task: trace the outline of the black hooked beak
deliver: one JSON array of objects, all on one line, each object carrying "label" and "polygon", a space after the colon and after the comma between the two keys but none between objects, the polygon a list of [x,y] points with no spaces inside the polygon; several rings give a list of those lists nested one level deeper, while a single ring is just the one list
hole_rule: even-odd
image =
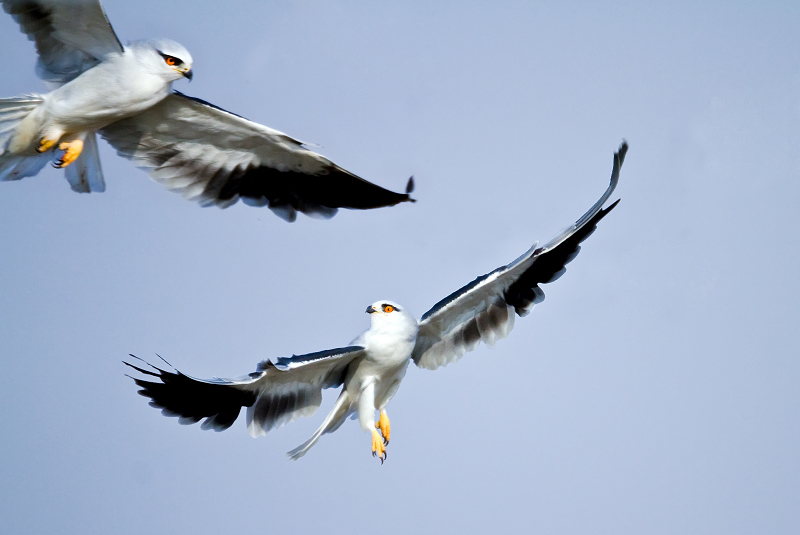
[{"label": "black hooked beak", "polygon": [[182,71],[183,76],[187,78],[190,82],[191,81],[193,77],[193,73],[191,69],[190,70],[183,72]]},{"label": "black hooked beak", "polygon": [[366,313],[370,314],[376,312],[376,311],[372,306],[368,306],[366,309]]}]

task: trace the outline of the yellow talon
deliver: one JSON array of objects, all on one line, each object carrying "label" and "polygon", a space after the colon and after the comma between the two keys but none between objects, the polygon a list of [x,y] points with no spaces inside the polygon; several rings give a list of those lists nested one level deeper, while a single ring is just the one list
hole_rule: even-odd
[{"label": "yellow talon", "polygon": [[376,429],[372,433],[372,455],[380,458],[382,465],[386,458],[386,450],[380,433]]},{"label": "yellow talon", "polygon": [[68,166],[80,156],[83,148],[83,140],[77,139],[70,142],[63,142],[59,144],[58,149],[66,152],[54,163],[54,167],[61,168]]},{"label": "yellow talon", "polygon": [[380,429],[382,436],[383,434],[384,444],[388,445],[390,438],[390,421],[387,414],[385,410],[380,410],[380,416],[379,420],[375,425],[376,429]]},{"label": "yellow talon", "polygon": [[49,150],[54,146],[58,139],[49,139],[43,137],[36,148],[37,152],[43,153]]}]

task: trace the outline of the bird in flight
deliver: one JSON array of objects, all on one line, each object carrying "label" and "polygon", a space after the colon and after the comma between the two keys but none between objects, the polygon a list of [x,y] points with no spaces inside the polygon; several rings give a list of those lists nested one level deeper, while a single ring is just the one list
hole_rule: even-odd
[{"label": "bird in flight", "polygon": [[246,417],[249,434],[256,437],[302,416],[311,416],[321,404],[322,389],[343,386],[333,408],[310,439],[287,454],[292,459],[299,459],[325,434],[337,430],[349,415],[357,417],[363,430],[371,434],[371,452],[385,461],[391,425],[385,408],[396,392],[411,361],[421,368],[432,370],[457,361],[467,352],[475,349],[481,341],[490,345],[509,334],[514,324],[515,315],[524,316],[545,297],[540,285],[554,281],[566,271],[565,266],[579,253],[580,245],[619,201],[602,208],[618,184],[619,174],[628,146],[624,141],[615,154],[610,184],[601,198],[578,220],[542,247],[535,245],[514,261],[478,278],[440,301],[424,314],[419,322],[402,306],[390,300],[378,301],[367,307],[371,322],[370,328],[345,347],[307,354],[262,361],[254,372],[237,379],[197,379],[177,371],[167,371],[145,363],[149,369],[124,362],[139,372],[157,380],[133,378],[141,395],[151,398],[150,404],[166,415],[179,417],[181,423],[196,423],[204,419],[201,428],[220,431],[229,428],[237,418],[242,407],[247,407]]},{"label": "bird in flight", "polygon": [[38,55],[37,72],[51,92],[0,99],[0,180],[16,180],[37,174],[48,162],[65,170],[65,176],[74,192],[104,192],[105,184],[100,165],[96,133],[108,141],[120,155],[149,172],[152,179],[200,204],[227,207],[241,198],[248,205],[267,206],[284,220],[293,221],[298,211],[314,217],[331,218],[339,208],[370,209],[412,201],[413,179],[408,180],[405,193],[396,193],[362,179],[307,148],[301,141],[201,100],[172,90],[172,82],[193,76],[191,55],[182,45],[167,39],[135,41],[126,46],[121,45],[98,0],[2,0],[2,5],[35,44]]}]

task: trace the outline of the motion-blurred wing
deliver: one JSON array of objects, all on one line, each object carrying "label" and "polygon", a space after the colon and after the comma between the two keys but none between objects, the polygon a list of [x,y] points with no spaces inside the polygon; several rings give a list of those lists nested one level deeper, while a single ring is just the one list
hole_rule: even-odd
[{"label": "motion-blurred wing", "polygon": [[37,73],[48,85],[55,86],[61,85],[73,79],[86,70],[94,66],[106,55],[123,52],[123,48],[112,28],[99,2],[95,0],[2,0],[3,9],[13,17],[30,40],[34,41],[39,58],[37,65]]},{"label": "motion-blurred wing", "polygon": [[340,208],[365,209],[387,206],[410,200],[411,180],[406,194],[392,192],[362,179],[341,168],[322,156],[304,148],[302,143],[280,132],[250,121],[198,99],[175,92],[158,104],[138,115],[112,124],[102,130],[101,134],[122,156],[131,160],[137,166],[148,170],[151,177],[171,190],[181,192],[184,197],[206,205],[229,206],[241,198],[245,203],[258,206],[266,205],[283,219],[293,221],[298,211],[314,216],[329,218]]},{"label": "motion-blurred wing", "polygon": [[259,363],[256,371],[237,379],[199,379],[185,375],[177,370],[170,372],[145,363],[155,371],[124,363],[143,374],[155,377],[161,382],[155,382],[133,377],[136,384],[141,387],[140,394],[151,399],[150,406],[162,409],[163,415],[179,417],[182,424],[194,424],[205,418],[201,428],[221,431],[230,427],[239,415],[241,407],[247,407],[247,422],[250,435],[257,436],[304,416],[311,416],[322,402],[321,389],[342,385],[347,366],[365,353],[362,347],[350,346],[331,350],[279,359],[274,364],[268,360]]},{"label": "motion-blurred wing", "polygon": [[598,222],[617,205],[617,201],[605,209],[601,208],[617,186],[619,174],[628,146],[624,141],[615,155],[610,185],[594,206],[576,222],[541,248],[534,246],[515,261],[478,278],[439,302],[421,318],[415,349],[411,357],[420,368],[434,369],[457,361],[467,352],[472,350],[482,341],[490,345],[500,338],[505,338],[513,327],[515,314],[526,316],[533,306],[544,299],[544,294],[539,285],[554,281],[566,271],[565,265],[573,260],[580,250],[580,243],[594,231]]}]

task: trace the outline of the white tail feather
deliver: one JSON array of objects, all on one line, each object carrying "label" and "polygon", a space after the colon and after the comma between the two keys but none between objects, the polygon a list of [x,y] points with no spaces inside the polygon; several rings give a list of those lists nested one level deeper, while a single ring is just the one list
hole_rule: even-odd
[{"label": "white tail feather", "polygon": [[325,434],[334,431],[340,427],[350,412],[350,406],[349,397],[345,389],[343,389],[333,408],[323,422],[310,439],[291,451],[287,452],[287,456],[292,460],[296,460],[305,455],[308,450]]},{"label": "white tail feather", "polygon": [[101,192],[105,191],[105,185],[99,158],[99,155],[95,133],[89,133],[85,139],[83,149],[77,160],[65,168],[65,175],[67,180],[70,184],[72,190],[80,193]]},{"label": "white tail feather", "polygon": [[38,95],[25,95],[23,96],[0,99],[0,180],[5,181],[19,179],[37,174],[46,164],[51,159],[49,155],[26,151],[19,154],[9,152],[9,146],[17,133],[20,125],[26,117],[42,103],[42,98]]},{"label": "white tail feather", "polygon": [[[41,95],[24,95],[19,97],[4,98],[0,99],[0,158],[6,156],[11,142],[18,146],[18,134],[18,128],[25,118],[43,102]],[[25,131],[21,133],[23,138],[31,137],[31,141],[35,133]],[[22,150],[16,150],[17,156],[21,155]],[[30,140],[27,141],[25,149],[30,144]]]},{"label": "white tail feather", "polygon": [[[40,95],[25,95],[23,96],[0,99],[0,180],[8,181],[36,175],[52,158],[51,151],[41,154],[35,152],[34,148],[41,125],[41,113],[31,114],[44,101]],[[95,133],[88,133],[85,138],[83,150],[79,158],[65,169],[65,176],[73,191],[84,193],[105,191],[105,185],[99,158],[99,153]]]},{"label": "white tail feather", "polygon": [[18,180],[25,177],[36,175],[50,160],[50,154],[37,154],[33,156],[17,156],[10,154],[0,155],[0,181],[5,181]]}]

